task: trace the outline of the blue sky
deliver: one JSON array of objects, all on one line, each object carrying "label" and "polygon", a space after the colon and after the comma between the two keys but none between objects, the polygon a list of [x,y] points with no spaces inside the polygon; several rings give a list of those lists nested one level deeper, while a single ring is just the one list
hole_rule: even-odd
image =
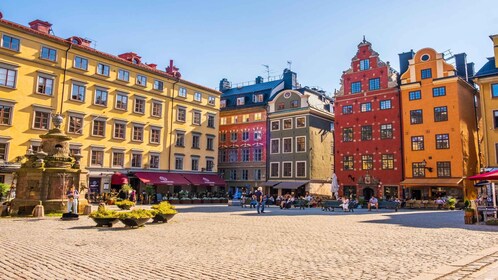
[{"label": "blue sky", "polygon": [[88,38],[95,42],[98,50],[117,55],[131,50],[142,56],[142,61],[157,64],[164,69],[172,58],[185,79],[213,88],[217,88],[220,78],[227,78],[234,83],[253,80],[258,75],[267,76],[262,64],[270,65],[271,75],[280,75],[290,59],[301,85],[318,86],[329,92],[339,88],[339,80],[343,71],[348,69],[357,46],[364,34],[384,61],[390,61],[394,69],[399,69],[398,53],[430,47],[440,52],[450,50],[454,53],[467,52],[468,60],[476,63],[477,71],[492,54],[492,43],[488,36],[498,33],[498,1],[438,1],[434,0],[410,1],[329,1],[309,0],[303,1],[285,0],[230,0],[167,1],[151,0],[136,1],[126,0],[114,1],[6,0],[1,0],[0,7],[5,19],[25,25],[32,20],[39,19],[52,22],[55,35],[65,38],[75,35]]}]

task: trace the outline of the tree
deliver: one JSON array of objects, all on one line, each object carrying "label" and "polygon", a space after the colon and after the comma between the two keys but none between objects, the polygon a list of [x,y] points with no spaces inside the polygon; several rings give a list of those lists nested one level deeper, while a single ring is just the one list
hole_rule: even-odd
[{"label": "tree", "polygon": [[10,185],[8,185],[4,183],[0,183],[0,201],[2,200],[4,196],[8,196],[7,195],[10,190]]}]

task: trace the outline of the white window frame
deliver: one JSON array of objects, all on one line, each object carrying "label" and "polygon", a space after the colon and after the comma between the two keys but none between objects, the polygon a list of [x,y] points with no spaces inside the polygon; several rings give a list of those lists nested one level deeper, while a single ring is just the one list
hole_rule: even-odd
[{"label": "white window frame", "polygon": [[[293,162],[291,161],[283,161],[281,167],[282,165],[282,174],[281,172],[282,176],[280,177],[285,178],[292,178],[293,176]],[[284,176],[284,170],[285,164],[290,164],[290,175],[288,176]]]},{"label": "white window frame", "polygon": [[[187,118],[187,111],[186,107],[179,107],[181,106],[177,107],[176,121],[185,123]],[[182,121],[179,117],[180,115],[180,111],[183,111],[184,113],[184,118]]]},{"label": "white window frame", "polygon": [[[39,94],[47,96],[54,96],[56,83],[55,78],[55,76],[48,74],[42,73],[38,73],[36,83],[36,87],[35,91],[38,95]],[[42,78],[46,80],[52,80],[52,86],[50,94],[48,94],[45,92],[40,92],[39,90],[40,82],[40,78]],[[46,90],[46,87],[45,88]]]},{"label": "white window frame", "polygon": [[[146,98],[137,96],[135,96],[133,106],[133,113],[144,115],[146,110]],[[143,111],[141,112],[136,110],[137,108],[137,101],[139,100],[143,101],[143,108],[142,106]]]},{"label": "white window frame", "polygon": [[[132,151],[130,155],[130,168],[142,168],[143,166],[143,153],[141,152],[136,151]],[[140,157],[140,166],[133,166],[133,156],[135,155],[139,155]]]},{"label": "white window frame", "polygon": [[[151,126],[150,129],[149,142],[152,144],[160,144],[161,142],[161,135],[162,129],[159,127]],[[159,137],[159,141],[157,142],[152,141],[152,132],[153,130],[157,130],[158,132]]]},{"label": "white window frame", "polygon": [[[281,139],[279,138],[272,138],[270,141],[270,154],[280,154],[280,149]],[[273,150],[273,140],[277,140],[278,142],[279,143],[275,145],[278,147],[278,152],[274,153]]]},{"label": "white window frame", "polygon": [[[202,122],[202,112],[200,111],[194,110],[192,113],[192,124],[194,125],[198,125],[200,126]],[[198,114],[199,118],[198,122],[197,124],[195,120],[196,118],[196,114]]]},{"label": "white window frame", "polygon": [[[298,178],[305,178],[307,174],[307,162],[305,161],[296,161],[295,172],[295,177]],[[304,163],[304,176],[298,176],[298,163]]]},{"label": "white window frame", "polygon": [[236,100],[236,104],[237,106],[241,106],[245,105],[245,97],[238,97]]},{"label": "white window frame", "polygon": [[[156,79],[154,79],[153,88],[154,90],[162,92],[163,90],[164,92],[164,81]],[[161,85],[161,87],[160,88],[156,85]]]},{"label": "white window frame", "polygon": [[[87,71],[88,71],[89,60],[87,58],[77,55],[75,55],[73,59],[73,68],[82,70]],[[79,58],[82,60],[86,60],[86,68],[77,67],[76,64],[76,59]]]},{"label": "white window frame", "polygon": [[[3,33],[1,38],[1,42],[0,46],[4,49],[6,49],[12,51],[17,52],[19,53],[21,49],[22,42],[21,38],[14,36],[9,34]],[[2,46],[4,45],[4,36],[7,36],[18,40],[19,42],[19,47],[18,49],[14,49]]]},{"label": "white window frame", "polygon": [[203,101],[202,100],[202,93],[200,92],[195,92],[194,95],[194,101],[199,102]]},{"label": "white window frame", "polygon": [[[282,130],[292,130],[293,128],[293,119],[291,118],[286,118],[288,119],[283,119],[282,122]],[[290,121],[290,128],[285,128],[285,121]]]},{"label": "white window frame", "polygon": [[216,105],[216,98],[213,96],[208,96],[208,104],[214,106]]},{"label": "white window frame", "polygon": [[[161,162],[160,159],[160,153],[153,152],[149,152],[148,164],[149,168],[154,169],[160,169],[161,164],[159,163]],[[151,160],[153,156],[158,158],[157,167],[153,167],[151,164]]]},{"label": "white window frame", "polygon": [[262,113],[255,113],[254,116],[254,120],[257,121],[262,120]]},{"label": "white window frame", "polygon": [[[112,138],[115,139],[123,140],[127,138],[126,137],[127,123],[124,121],[114,121],[113,125],[113,129]],[[118,137],[116,137],[116,126],[117,124],[124,125],[124,131],[123,136],[122,138]]]},{"label": "white window frame", "polygon": [[[105,77],[109,77],[110,75],[111,69],[110,65],[103,63],[99,62],[98,64],[97,62],[96,73],[98,75],[100,75]],[[105,69],[106,66],[109,70],[109,73],[107,75],[103,73],[99,73],[99,65],[103,65],[103,69]]]},{"label": "white window frame", "polygon": [[[105,88],[97,87],[94,92],[94,96],[93,105],[104,107],[106,107],[108,106],[109,98],[109,90]],[[105,104],[98,104],[96,103],[97,99],[97,90],[102,91],[106,93],[106,99]]]},{"label": "white window frame", "polygon": [[[270,178],[280,178],[280,162],[270,162]],[[276,164],[277,166],[277,174],[278,172],[277,176],[272,176],[273,172],[272,173],[273,167],[272,169],[273,164]]]},{"label": "white window frame", "polygon": [[0,162],[7,162],[9,158],[10,144],[10,140],[12,139],[5,137],[0,137],[0,144],[5,144],[5,157],[4,159],[0,158]]},{"label": "white window frame", "polygon": [[[281,126],[280,121],[281,120],[274,120],[276,121],[271,121],[270,124],[270,130],[273,131],[279,131],[280,129],[280,124]],[[274,122],[278,122],[279,124],[277,129],[273,129],[273,123],[276,123]]]},{"label": "white window frame", "polygon": [[[92,120],[91,129],[91,136],[96,137],[100,137],[102,138],[106,136],[107,120],[107,119],[96,117],[95,116]],[[96,121],[100,121],[104,122],[103,131],[103,135],[95,135],[94,133],[94,129],[95,123]]]},{"label": "white window frame", "polygon": [[[4,87],[14,89],[16,89],[17,83],[18,73],[18,69],[17,71],[18,66],[11,65],[3,63],[0,63],[0,68],[6,70],[5,85],[0,85],[0,87]],[[7,85],[8,79],[7,79],[9,70],[10,71],[12,71],[15,73],[14,78],[13,85],[12,87]]]},{"label": "white window frame", "polygon": [[186,98],[188,93],[188,92],[187,88],[183,87],[180,87],[178,90],[178,96],[181,97]]},{"label": "white window frame", "polygon": [[[135,84],[139,86],[146,87],[147,85],[147,76],[139,74],[136,75],[136,80]],[[142,79],[144,79],[143,85],[142,83]]]},{"label": "white window frame", "polygon": [[[281,143],[282,141],[282,153],[285,154],[293,153],[293,137],[283,137]],[[285,141],[286,139],[290,139],[290,143],[291,143],[290,147],[290,151],[286,152],[285,151]]]},{"label": "white window frame", "polygon": [[[175,170],[182,170],[186,169],[184,167],[185,163],[184,160],[185,156],[181,155],[175,155],[175,162],[174,164]],[[176,163],[177,159],[181,159],[182,164],[181,169],[177,168]]]},{"label": "white window frame", "polygon": [[[90,149],[89,166],[95,167],[98,166],[103,167],[104,165],[105,155],[104,148],[95,148],[95,147]],[[95,163],[97,164],[92,163],[92,158],[93,152],[101,152],[102,154],[102,159],[101,164]]]},{"label": "white window frame", "polygon": [[221,117],[220,120],[220,125],[226,125],[227,123],[227,118],[225,117]]},{"label": "white window frame", "polygon": [[[114,107],[116,110],[127,111],[128,106],[129,102],[129,98],[127,93],[119,92],[116,95],[114,106]],[[126,99],[126,106],[125,104],[124,108],[119,108],[118,105],[118,97],[125,97]]]},{"label": "white window frame", "polygon": [[[131,73],[127,70],[123,69],[118,69],[117,78],[117,80],[122,81],[129,82],[130,74]],[[124,77],[120,77],[120,72],[127,73],[126,80]]]},{"label": "white window frame", "polygon": [[[131,140],[135,142],[142,142],[144,141],[145,133],[144,125],[142,124],[132,123],[132,131]],[[140,140],[135,139],[135,132],[136,128],[141,128],[142,132],[142,139]]]},{"label": "white window frame", "polygon": [[[42,108],[36,107],[33,111],[33,117],[32,124],[31,128],[37,130],[50,130],[51,124],[51,110],[49,109]],[[36,112],[38,112],[47,113],[49,117],[48,118],[48,128],[38,128],[34,127],[35,123],[36,116]]]},{"label": "white window frame", "polygon": [[[162,117],[162,113],[163,109],[162,102],[156,101],[152,101],[151,104],[151,116],[156,117]],[[154,114],[154,106],[157,105],[159,106],[159,114]]]},{"label": "white window frame", "polygon": [[[307,123],[306,121],[306,117],[296,117],[295,122],[295,127],[296,129],[301,128],[306,128]],[[304,119],[304,126],[298,126],[298,119]]]},{"label": "white window frame", "polygon": [[10,113],[9,117],[8,124],[2,124],[0,121],[0,126],[8,126],[12,125],[14,116],[14,110],[15,102],[11,102],[2,100],[0,98],[0,105],[6,107],[10,107]]},{"label": "white window frame", "polygon": [[[307,138],[306,136],[296,136],[295,139],[295,147],[296,153],[305,153],[307,148],[307,142],[306,144]],[[299,138],[304,138],[304,151],[298,151],[298,144],[297,142]]]},{"label": "white window frame", "polygon": [[226,100],[220,100],[220,108],[225,108],[226,106]]},{"label": "white window frame", "polygon": [[[80,135],[83,134],[84,120],[84,115],[82,114],[70,113],[68,114],[67,123],[67,133]],[[71,122],[71,118],[77,118],[81,119],[81,126],[79,130],[79,132],[71,132],[70,130]]]},{"label": "white window frame", "polygon": [[[117,167],[124,168],[125,166],[125,154],[124,150],[120,150],[114,149],[116,150],[112,150],[111,157],[111,167],[115,168]],[[114,165],[115,154],[121,154],[122,156],[122,161],[123,159],[122,165]]]},{"label": "white window frame", "polygon": [[[52,47],[50,47],[42,45],[40,49],[40,55],[39,57],[40,59],[49,61],[56,62],[58,61],[58,50]],[[46,48],[50,50],[54,50],[55,52],[55,58],[56,59],[52,60],[49,58],[44,58],[42,57],[43,49]]]},{"label": "white window frame", "polygon": [[[70,100],[83,103],[85,102],[86,96],[87,87],[85,83],[81,82],[79,82],[73,81],[71,84]],[[83,97],[83,99],[81,100],[75,99],[73,98],[74,88],[76,86],[84,88]],[[79,97],[79,92],[78,95]]]}]

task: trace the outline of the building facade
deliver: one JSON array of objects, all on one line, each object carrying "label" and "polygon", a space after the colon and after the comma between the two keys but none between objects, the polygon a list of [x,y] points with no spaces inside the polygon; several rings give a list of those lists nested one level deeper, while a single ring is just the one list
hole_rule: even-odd
[{"label": "building facade", "polygon": [[[38,20],[29,23],[28,27],[0,18],[1,45],[0,50],[0,110],[2,117],[0,128],[0,157],[6,166],[13,162],[20,162],[28,149],[38,152],[41,141],[39,137],[50,129],[52,114],[59,113],[64,116],[64,132],[71,137],[71,154],[82,154],[81,167],[85,174],[81,187],[91,187],[91,192],[110,192],[112,175],[117,171],[129,175],[131,184],[137,187],[145,184],[160,185],[169,191],[184,185],[184,181],[168,180],[166,175],[170,173],[213,176],[216,181],[217,144],[220,92],[182,79],[180,74],[171,62],[166,71],[159,70],[156,64],[144,63],[139,55],[131,52],[116,56],[101,52],[91,47],[91,42],[83,38],[73,36],[66,39],[52,35],[50,23]],[[8,171],[1,176],[12,179],[12,170]],[[186,189],[202,184],[189,183]],[[222,182],[206,184],[222,186]]]},{"label": "building facade", "polygon": [[430,48],[424,48],[415,53],[411,52],[400,55],[400,63],[403,73],[401,77],[401,94],[402,122],[404,142],[404,181],[400,183],[407,188],[406,198],[425,199],[432,199],[445,196],[452,196],[461,200],[465,198],[471,198],[475,196],[475,188],[472,182],[465,178],[479,172],[478,142],[477,133],[477,111],[475,101],[478,96],[476,90],[469,81],[469,77],[473,75],[472,64],[466,62],[465,54],[454,55],[456,67],[446,62],[443,55]]},{"label": "building facade", "polygon": [[474,77],[474,82],[479,86],[480,92],[480,105],[482,116],[482,132],[480,132],[480,137],[482,137],[481,153],[483,154],[481,167],[486,168],[498,168],[498,35],[490,35],[494,48],[494,57],[488,58],[488,62],[478,71]]}]

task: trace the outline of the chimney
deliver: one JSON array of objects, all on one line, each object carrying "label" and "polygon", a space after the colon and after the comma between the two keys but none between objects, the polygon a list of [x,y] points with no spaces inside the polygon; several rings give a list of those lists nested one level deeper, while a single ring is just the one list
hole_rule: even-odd
[{"label": "chimney", "polygon": [[260,84],[264,82],[264,81],[263,77],[259,76],[257,76],[255,80],[255,81],[256,84]]},{"label": "chimney", "polygon": [[400,73],[399,77],[407,71],[409,66],[409,60],[412,59],[413,59],[415,52],[414,54],[413,50],[409,50],[411,51],[399,54],[400,69]]},{"label": "chimney", "polygon": [[3,15],[0,11],[0,19],[4,18],[3,17]]},{"label": "chimney", "polygon": [[297,87],[297,74],[288,69],[284,69],[283,75],[284,85],[284,89],[296,89]]},{"label": "chimney", "polygon": [[157,64],[151,63],[149,64],[145,64],[149,67],[155,69],[157,69]]},{"label": "chimney", "polygon": [[467,70],[466,53],[462,53],[458,54],[454,54],[456,67],[457,75],[459,76],[465,80],[468,81],[469,76]]},{"label": "chimney", "polygon": [[229,81],[225,78],[224,78],[220,81],[219,86],[219,90],[222,92],[224,92],[230,89],[231,89],[231,85]]},{"label": "chimney", "polygon": [[30,28],[31,28],[38,31],[43,33],[48,34],[51,29],[52,24],[48,22],[37,19],[29,23]]},{"label": "chimney", "polygon": [[495,66],[495,68],[498,68],[498,34],[494,35],[491,35],[490,38],[493,42],[494,50]]}]

